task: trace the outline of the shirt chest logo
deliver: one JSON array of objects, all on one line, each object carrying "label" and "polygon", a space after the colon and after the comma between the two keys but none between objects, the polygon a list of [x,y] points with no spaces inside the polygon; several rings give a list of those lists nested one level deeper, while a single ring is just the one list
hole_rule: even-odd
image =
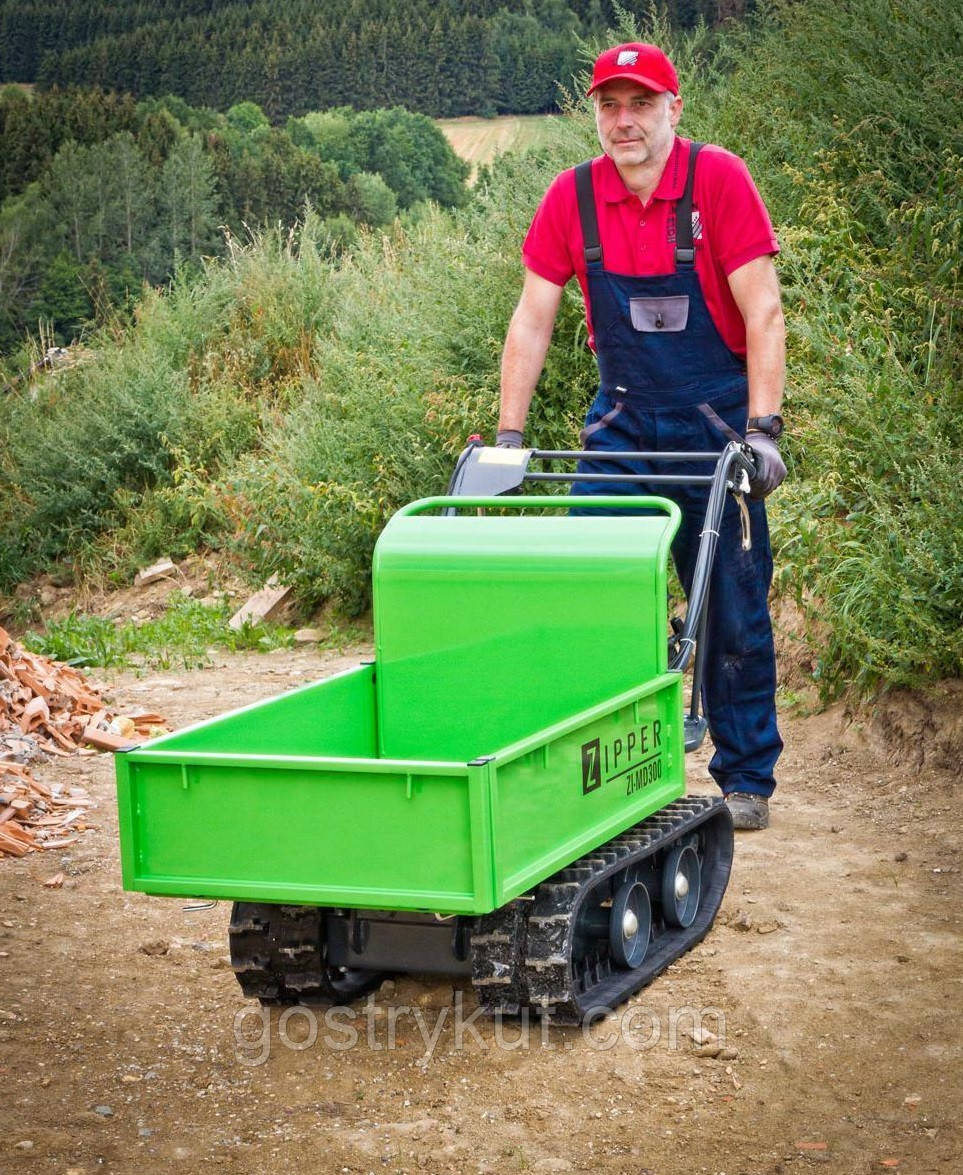
[{"label": "shirt chest logo", "polygon": [[[701,214],[697,209],[693,209],[691,214],[692,237],[694,242],[703,240],[703,226],[701,218]],[[667,240],[669,244],[675,245],[677,237],[677,219],[675,213],[669,215],[667,222]]]}]

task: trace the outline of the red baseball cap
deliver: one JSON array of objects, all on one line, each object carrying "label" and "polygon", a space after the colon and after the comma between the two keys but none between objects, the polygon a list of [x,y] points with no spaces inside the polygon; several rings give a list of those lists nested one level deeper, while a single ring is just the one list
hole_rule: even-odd
[{"label": "red baseball cap", "polygon": [[600,54],[594,64],[591,84],[587,92],[587,96],[592,94],[598,87],[612,80],[623,79],[633,81],[655,92],[670,92],[677,95],[679,91],[679,83],[676,71],[667,55],[655,45],[637,42],[619,45]]}]

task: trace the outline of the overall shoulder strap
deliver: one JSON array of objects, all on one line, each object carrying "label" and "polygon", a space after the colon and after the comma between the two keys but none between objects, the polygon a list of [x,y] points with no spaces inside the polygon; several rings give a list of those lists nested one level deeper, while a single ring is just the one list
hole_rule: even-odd
[{"label": "overall shoulder strap", "polygon": [[696,160],[703,143],[693,141],[690,146],[687,176],[684,191],[676,206],[676,242],[675,257],[676,265],[691,266],[694,262],[695,251],[694,250],[692,224],[692,205]]},{"label": "overall shoulder strap", "polygon": [[592,161],[588,160],[575,167],[575,179],[578,208],[583,237],[583,248],[586,265],[603,260],[599,236],[598,221],[594,198],[594,191],[592,179]]}]

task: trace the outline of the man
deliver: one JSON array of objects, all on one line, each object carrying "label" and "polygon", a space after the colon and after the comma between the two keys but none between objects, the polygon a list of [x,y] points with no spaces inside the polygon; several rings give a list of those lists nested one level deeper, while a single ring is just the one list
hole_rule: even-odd
[{"label": "man", "polygon": [[[773,567],[763,500],[786,475],[776,442],[783,425],[779,412],[784,384],[785,332],[773,255],[779,250],[766,209],[742,160],[718,147],[696,145],[674,133],[683,109],[676,72],[669,58],[653,44],[633,43],[610,48],[595,61],[591,86],[602,156],[556,177],[537,211],[522,250],[527,275],[507,335],[503,354],[498,445],[522,446],[525,420],[547,351],[565,283],[574,275],[582,286],[590,342],[599,363],[600,387],[581,434],[583,449],[618,451],[719,451],[733,435],[745,436],[756,457],[757,473],[750,486],[751,549],[744,550],[739,509],[732,498],[727,501],[710,593],[703,703],[715,749],[709,770],[727,798],[737,829],[767,828],[775,762],[782,748],[775,715],[775,665],[767,599]],[[684,520],[672,553],[684,588],[689,592],[706,500],[705,488],[682,486],[669,491],[682,508]],[[581,472],[655,473],[647,462],[584,462]],[[637,483],[581,483],[574,492],[667,492]],[[704,464],[662,464],[661,472],[705,473]]]}]

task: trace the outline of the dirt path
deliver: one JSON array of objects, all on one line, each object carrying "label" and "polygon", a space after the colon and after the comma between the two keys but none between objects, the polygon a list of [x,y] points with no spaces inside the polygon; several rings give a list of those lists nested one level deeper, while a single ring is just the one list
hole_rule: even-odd
[{"label": "dirt path", "polygon": [[[242,1001],[226,957],[227,905],[188,911],[186,902],[121,891],[111,761],[106,757],[46,766],[40,778],[80,778],[99,798],[95,829],[69,850],[0,861],[0,1171],[193,1171],[210,1162],[240,1173],[295,1170],[308,1173],[580,1171],[669,1175],[757,1175],[796,1171],[940,1173],[963,1171],[959,1114],[963,1089],[961,1054],[960,839],[951,776],[888,765],[855,728],[831,714],[783,723],[787,744],[773,826],[766,834],[742,836],[721,922],[704,943],[613,1018],[584,1032],[469,1019],[474,1004],[467,984],[400,979],[352,1015],[259,1019],[257,1006]],[[229,658],[213,670],[114,679],[114,696],[124,703],[161,710],[178,726],[318,677],[357,660],[286,652]],[[719,1038],[704,1057],[687,1031],[696,1014]],[[690,789],[709,791],[703,758],[690,769]],[[40,884],[60,868],[68,877],[59,891]]]}]

